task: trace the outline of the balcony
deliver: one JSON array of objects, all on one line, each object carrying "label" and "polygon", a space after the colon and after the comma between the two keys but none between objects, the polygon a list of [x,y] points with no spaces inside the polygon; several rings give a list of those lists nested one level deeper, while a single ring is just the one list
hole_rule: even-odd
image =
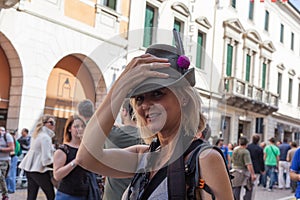
[{"label": "balcony", "polygon": [[265,115],[268,115],[278,110],[278,95],[270,92],[263,89],[250,84],[242,80],[240,80],[234,77],[227,77],[224,79],[225,91],[225,98],[226,104],[232,106],[258,113]]}]

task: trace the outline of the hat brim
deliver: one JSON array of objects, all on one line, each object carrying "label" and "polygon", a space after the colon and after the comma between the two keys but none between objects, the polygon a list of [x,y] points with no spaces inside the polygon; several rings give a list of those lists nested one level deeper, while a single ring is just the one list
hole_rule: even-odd
[{"label": "hat brim", "polygon": [[[172,87],[192,86],[196,85],[195,84],[195,81],[194,68],[190,68],[186,73],[182,75],[177,72],[173,73],[173,76],[168,73],[170,76],[167,78],[149,78],[144,81],[141,83],[135,88],[128,93],[127,98],[130,98],[138,95],[156,90],[161,88],[173,86]],[[176,71],[173,69],[168,69],[171,70]]]}]

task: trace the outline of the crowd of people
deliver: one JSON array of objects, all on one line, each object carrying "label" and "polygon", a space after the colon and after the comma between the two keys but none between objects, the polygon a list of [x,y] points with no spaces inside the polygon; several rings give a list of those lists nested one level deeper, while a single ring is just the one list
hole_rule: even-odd
[{"label": "crowd of people", "polygon": [[[260,185],[271,192],[276,184],[279,189],[290,189],[296,193],[296,197],[300,199],[300,188],[295,183],[300,180],[300,151],[295,143],[288,144],[286,137],[281,144],[276,144],[275,138],[270,138],[268,144],[261,142],[261,134],[253,134],[251,144],[245,136],[239,137],[237,145],[224,144],[224,138],[219,138],[213,145],[209,144],[211,130],[201,110],[201,99],[194,87],[195,83],[194,68],[190,68],[189,58],[184,55],[183,47],[179,34],[174,30],[174,37],[175,47],[164,44],[154,44],[147,48],[146,53],[140,56],[133,58],[113,85],[99,107],[95,111],[94,104],[89,100],[84,100],[77,105],[77,113],[69,116],[65,124],[63,134],[63,143],[55,149],[51,139],[55,136],[56,120],[54,116],[46,114],[42,115],[37,122],[32,134],[25,127],[21,132],[22,136],[18,139],[15,133],[7,134],[4,127],[0,127],[0,184],[3,200],[9,199],[8,194],[16,191],[16,175],[18,158],[21,151],[23,157],[17,168],[24,170],[27,180],[27,200],[36,200],[40,187],[48,200],[75,200],[126,199],[130,200],[155,199],[207,199],[228,200],[237,199],[253,200],[257,189]],[[121,125],[116,121],[118,114],[122,119]],[[245,193],[240,192],[245,188]]]},{"label": "crowd of people", "polygon": [[[238,145],[226,144],[223,143],[224,139],[218,139],[216,144],[223,152],[224,156],[231,164],[228,166],[233,176],[232,183],[233,191],[235,199],[241,199],[248,200],[255,199],[256,188],[259,186],[263,187],[267,191],[272,192],[275,187],[280,190],[291,190],[298,199],[300,191],[297,187],[297,182],[300,180],[298,176],[299,171],[298,166],[299,160],[293,159],[294,156],[298,149],[298,146],[296,142],[288,142],[288,138],[284,138],[282,142],[272,137],[268,139],[268,143],[261,141],[261,134],[252,134],[252,142],[248,144],[248,139],[242,135],[239,139]],[[245,193],[241,194],[241,189],[244,189]],[[232,154],[230,155],[230,149],[232,149]]]}]

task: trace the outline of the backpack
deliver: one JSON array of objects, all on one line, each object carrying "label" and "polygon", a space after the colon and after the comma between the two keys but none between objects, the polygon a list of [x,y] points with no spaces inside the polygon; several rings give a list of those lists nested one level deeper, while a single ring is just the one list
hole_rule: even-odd
[{"label": "backpack", "polygon": [[[14,144],[14,151],[10,152],[10,156],[12,157],[16,155],[16,156],[20,156],[22,153],[21,149],[20,144],[15,138],[16,137],[12,136]],[[5,133],[3,138],[4,138],[5,141],[7,146],[8,146],[7,143],[7,134],[9,133]]]},{"label": "backpack", "polygon": [[[181,176],[179,171],[175,169],[180,169],[180,163],[178,164],[167,166],[173,168],[175,172],[171,172],[171,174],[168,178],[168,198],[173,200],[174,199],[178,200],[185,199],[184,195],[186,194],[186,198],[189,200],[195,200],[200,198],[199,193],[199,189],[202,189],[206,192],[210,194],[213,200],[216,199],[210,187],[206,184],[205,180],[201,179],[200,168],[198,164],[198,159],[200,155],[204,150],[209,149],[215,149],[222,156],[225,167],[226,163],[223,153],[217,146],[207,143],[200,139],[197,139],[192,142],[188,149],[184,152],[183,156],[186,160],[184,164],[184,174],[185,175]],[[136,189],[135,185],[143,185],[144,188],[137,188],[143,192],[138,199],[144,200],[149,198],[152,193],[156,188],[166,177],[168,172],[167,167],[163,167],[165,168],[160,169],[146,187],[144,182],[149,180],[149,172],[143,173],[136,173],[129,187],[135,190],[130,191],[129,189],[127,198],[130,199],[131,193],[135,196],[136,194]],[[154,140],[150,146],[150,153],[158,144],[153,143],[160,143]],[[229,178],[231,183],[232,177],[226,167],[227,172]],[[174,180],[169,180],[171,178]]]}]

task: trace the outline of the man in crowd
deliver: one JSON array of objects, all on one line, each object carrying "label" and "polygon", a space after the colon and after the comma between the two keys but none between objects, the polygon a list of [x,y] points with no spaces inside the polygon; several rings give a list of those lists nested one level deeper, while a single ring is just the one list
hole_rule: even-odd
[{"label": "man in crowd", "polygon": [[228,147],[224,145],[224,139],[220,138],[221,139],[218,139],[215,145],[221,149],[225,158],[228,169],[232,168],[231,167],[231,158],[228,152]]},{"label": "man in crowd", "polygon": [[10,157],[10,152],[14,151],[14,141],[12,136],[8,133],[6,133],[6,131],[4,127],[0,127],[0,171],[1,169],[0,178],[0,188],[2,192],[2,200],[8,200],[8,191],[5,179],[9,169]]},{"label": "man in crowd", "polygon": [[[288,151],[292,148],[290,146],[287,142],[287,138],[284,138],[283,143],[279,145],[280,152],[279,167],[279,171],[278,178],[279,186],[278,184],[279,189],[283,189],[285,187],[286,189],[290,188],[290,177],[288,172],[289,172],[290,165],[288,161],[286,160]],[[285,172],[285,176],[284,174]]]},{"label": "man in crowd", "polygon": [[[290,144],[291,148],[288,152],[287,156],[286,160],[287,158],[287,162],[289,162],[290,167],[291,165],[291,163],[293,159],[295,153],[298,148],[296,147],[298,146],[296,142],[291,142]],[[297,186],[297,181],[291,180],[290,178],[291,182],[291,185],[292,193],[295,193]]]},{"label": "man in crowd", "polygon": [[264,156],[263,150],[259,145],[260,136],[258,134],[254,134],[252,137],[252,143],[250,143],[247,147],[248,150],[250,154],[254,170],[254,171],[256,175],[256,179],[251,190],[246,190],[246,192],[245,196],[247,196],[247,199],[251,199],[251,200],[255,199],[255,194],[259,179],[258,177],[259,177],[264,174],[265,169],[263,156]]},{"label": "man in crowd", "polygon": [[[120,113],[123,126],[117,127],[119,126],[113,126],[112,130],[107,139],[105,144],[105,148],[125,148],[133,145],[142,143],[138,131],[136,127],[135,119],[133,113],[133,109],[130,104],[129,99],[126,99],[123,104],[122,109]],[[105,183],[103,200],[121,199],[123,193],[130,183],[131,179],[118,179],[114,178],[106,177]]]},{"label": "man in crowd", "polygon": [[80,102],[79,103],[77,107],[78,113],[83,119],[84,117],[85,122],[88,123],[88,122],[92,116],[94,112],[94,106],[93,102],[89,99],[85,99]]},{"label": "man in crowd", "polygon": [[280,152],[279,148],[276,146],[275,142],[276,142],[274,137],[271,137],[269,140],[270,144],[265,147],[264,150],[264,154],[265,168],[266,172],[263,179],[263,185],[265,189],[267,185],[267,177],[270,177],[269,183],[268,187],[269,185],[268,191],[273,191],[273,187],[276,179],[275,175],[276,176],[275,171],[278,165],[279,158]]},{"label": "man in crowd", "polygon": [[250,184],[256,180],[256,175],[255,175],[252,163],[250,154],[246,147],[247,147],[248,142],[247,138],[243,136],[239,138],[239,146],[235,147],[233,152],[232,159],[232,170],[234,178],[232,181],[233,190],[234,196],[236,200],[242,199],[247,200],[251,200],[251,196],[244,196],[244,198],[240,198],[240,195],[241,189],[244,185],[247,191],[252,189],[252,184]]},{"label": "man in crowd", "polygon": [[19,144],[20,142],[22,153],[26,153],[30,148],[30,146],[31,136],[29,136],[29,132],[27,128],[23,128],[21,132],[21,136],[18,140]]}]

